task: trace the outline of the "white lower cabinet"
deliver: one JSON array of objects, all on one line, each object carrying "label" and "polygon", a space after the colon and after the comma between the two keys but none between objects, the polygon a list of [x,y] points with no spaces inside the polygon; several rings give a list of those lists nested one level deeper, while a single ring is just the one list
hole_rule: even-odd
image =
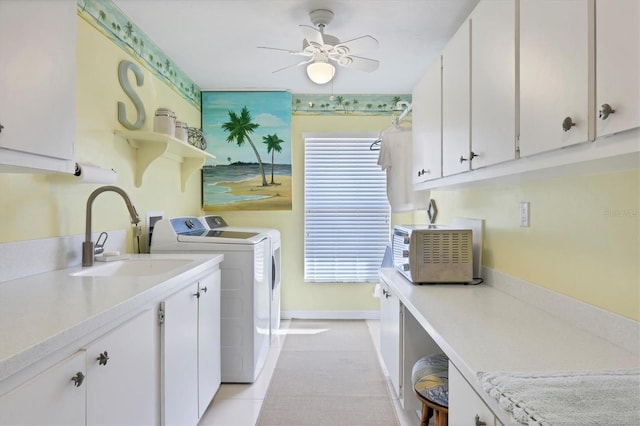
[{"label": "white lower cabinet", "polygon": [[79,351],[0,398],[0,425],[85,425],[86,385],[84,379],[86,371],[85,366],[85,351]]},{"label": "white lower cabinet", "polygon": [[392,385],[397,397],[401,398],[400,354],[401,342],[401,325],[400,302],[397,296],[392,293],[387,283],[381,282],[382,294],[380,300],[380,351]]},{"label": "white lower cabinet", "polygon": [[85,425],[144,425],[157,424],[159,419],[158,370],[155,314],[152,310],[148,310],[94,341],[65,360],[49,368],[39,375],[0,398],[0,425]]},{"label": "white lower cabinet", "polygon": [[162,423],[166,425],[196,425],[219,388],[221,379],[220,362],[220,270],[216,272],[203,277],[166,299],[160,306],[164,320],[161,328],[162,390]]},{"label": "white lower cabinet", "polygon": [[450,425],[463,426],[479,426],[483,425],[488,426],[497,426],[502,424],[468,383],[457,369],[454,364],[449,362],[449,416],[448,421]]},{"label": "white lower cabinet", "polygon": [[159,395],[158,390],[159,378],[156,330],[157,324],[154,310],[149,309],[86,347],[87,364],[86,373],[87,410],[86,411],[88,425],[142,425],[159,424]]},{"label": "white lower cabinet", "polygon": [[423,356],[442,352],[440,348],[409,311],[405,307],[397,296],[386,282],[381,281],[382,293],[380,304],[380,351],[391,382],[401,405],[405,411],[415,411],[421,409],[421,404],[417,398],[412,386],[411,375],[413,365]]}]

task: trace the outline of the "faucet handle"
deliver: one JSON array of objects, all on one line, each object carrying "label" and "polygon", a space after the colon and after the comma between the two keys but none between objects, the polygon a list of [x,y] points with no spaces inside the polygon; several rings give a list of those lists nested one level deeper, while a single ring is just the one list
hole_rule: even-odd
[{"label": "faucet handle", "polygon": [[107,232],[101,232],[96,242],[94,250],[94,254],[100,254],[104,252],[104,245],[106,242],[108,238],[108,236]]}]

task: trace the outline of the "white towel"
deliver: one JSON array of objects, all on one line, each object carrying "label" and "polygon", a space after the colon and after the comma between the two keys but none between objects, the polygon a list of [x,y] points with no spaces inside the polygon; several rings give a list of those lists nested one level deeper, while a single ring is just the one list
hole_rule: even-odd
[{"label": "white towel", "polygon": [[429,201],[430,191],[414,191],[412,173],[413,168],[412,159],[412,133],[410,128],[392,127],[382,133],[378,163],[387,173],[387,197],[393,213],[412,211],[418,209],[426,209]]},{"label": "white towel", "polygon": [[545,372],[531,373],[494,372],[490,373],[480,372],[477,376],[484,390],[497,401],[502,409],[510,413],[513,420],[521,424],[541,426],[558,425],[574,426],[597,425],[635,426],[640,425],[640,369],[625,370]]}]

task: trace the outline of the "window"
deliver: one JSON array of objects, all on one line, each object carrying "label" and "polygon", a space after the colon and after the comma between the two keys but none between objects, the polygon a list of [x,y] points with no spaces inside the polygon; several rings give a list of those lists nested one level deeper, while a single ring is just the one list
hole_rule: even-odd
[{"label": "window", "polygon": [[377,282],[377,271],[380,266],[389,237],[390,210],[386,195],[386,173],[377,165],[378,151],[369,150],[376,137],[363,138],[307,137],[305,144],[305,282]]}]

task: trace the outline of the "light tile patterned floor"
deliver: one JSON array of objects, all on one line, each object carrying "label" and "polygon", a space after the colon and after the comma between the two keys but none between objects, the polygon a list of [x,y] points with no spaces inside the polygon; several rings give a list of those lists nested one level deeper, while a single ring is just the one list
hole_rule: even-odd
[{"label": "light tile patterned floor", "polygon": [[[254,426],[256,422],[280,353],[289,325],[289,320],[282,320],[279,336],[272,343],[264,369],[254,384],[223,384],[199,424],[201,426]],[[402,410],[396,397],[394,397],[394,404],[402,426],[416,426],[420,424],[416,415]],[[375,320],[367,321],[374,344],[379,355],[379,321]]]}]

